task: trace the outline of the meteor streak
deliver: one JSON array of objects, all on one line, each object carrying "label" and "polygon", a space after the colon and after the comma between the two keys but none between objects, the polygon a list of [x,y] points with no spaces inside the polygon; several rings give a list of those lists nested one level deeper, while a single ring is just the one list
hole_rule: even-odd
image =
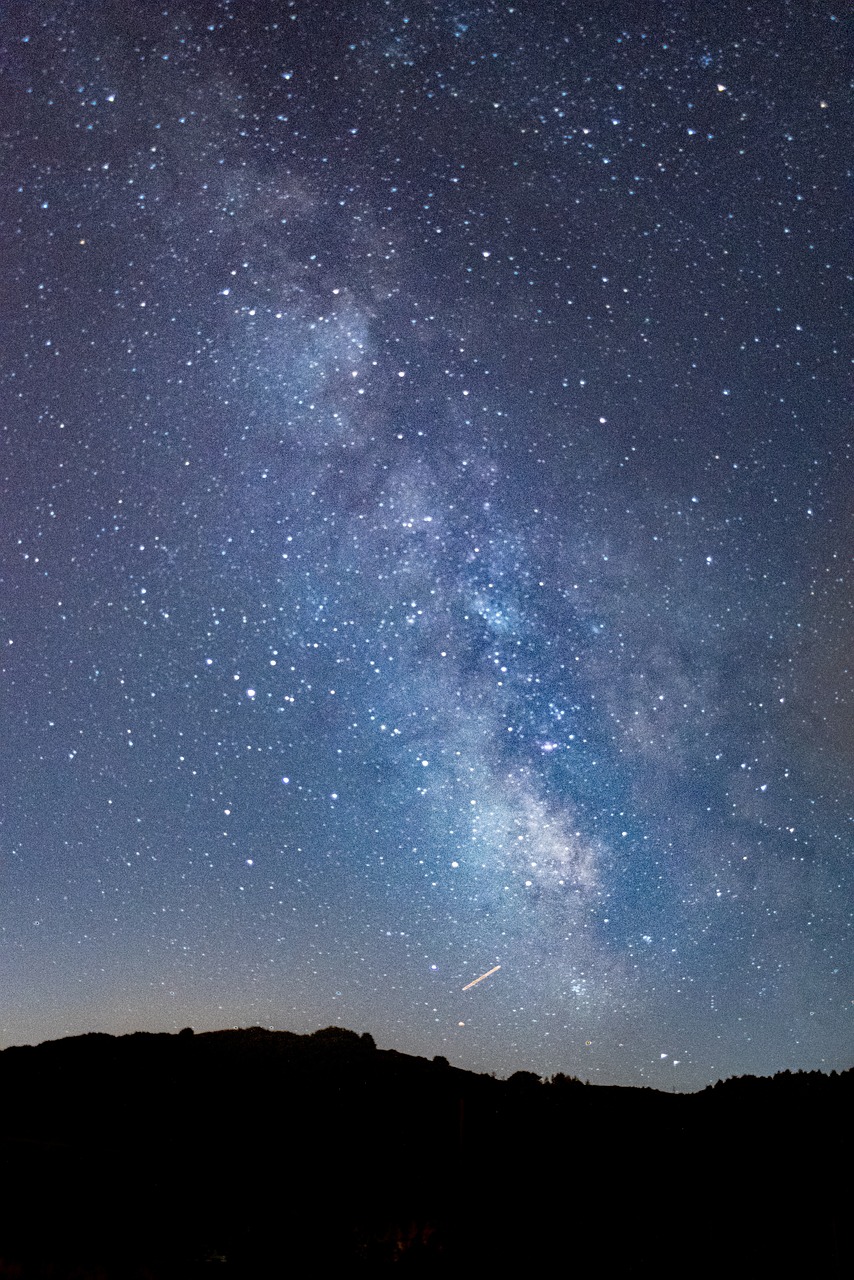
[{"label": "meteor streak", "polygon": [[473,987],[496,972],[501,968],[500,963],[462,988],[463,991],[466,991]]}]

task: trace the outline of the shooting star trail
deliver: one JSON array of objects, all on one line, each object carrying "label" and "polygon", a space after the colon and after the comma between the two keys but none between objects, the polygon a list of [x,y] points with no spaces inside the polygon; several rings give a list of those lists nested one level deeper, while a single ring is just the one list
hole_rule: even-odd
[{"label": "shooting star trail", "polygon": [[462,988],[463,991],[466,991],[473,987],[496,972],[501,968],[500,963]]}]

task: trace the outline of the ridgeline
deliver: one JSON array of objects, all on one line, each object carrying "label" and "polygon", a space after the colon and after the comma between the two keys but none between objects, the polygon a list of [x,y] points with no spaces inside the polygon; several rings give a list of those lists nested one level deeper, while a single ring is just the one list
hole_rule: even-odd
[{"label": "ridgeline", "polygon": [[843,1235],[851,1192],[842,1182],[850,1145],[843,1126],[850,1109],[854,1072],[731,1079],[693,1095],[590,1085],[559,1075],[546,1082],[525,1071],[504,1081],[454,1068],[443,1058],[427,1059],[376,1049],[372,1037],[333,1027],[304,1036],[255,1028],[198,1034],[87,1035],[0,1052],[0,1095],[3,1099],[0,1276],[142,1280],[198,1276],[277,1277],[332,1267],[335,1275],[379,1275],[391,1270],[428,1275],[698,1274],[843,1276],[850,1263]]}]

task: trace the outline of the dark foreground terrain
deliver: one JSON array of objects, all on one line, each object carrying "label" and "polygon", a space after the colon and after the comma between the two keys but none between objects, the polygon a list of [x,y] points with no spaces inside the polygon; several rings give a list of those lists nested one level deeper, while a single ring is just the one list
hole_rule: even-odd
[{"label": "dark foreground terrain", "polygon": [[438,1275],[603,1276],[683,1275],[839,1277],[850,1274],[850,1189],[843,1183],[851,1147],[843,1122],[850,1108],[852,1075],[801,1074],[731,1080],[693,1096],[590,1086],[559,1076],[546,1084],[523,1072],[505,1082],[377,1048],[370,1037],[332,1028],[307,1036],[255,1029],[194,1035],[85,1036],[0,1052],[2,1186],[0,1190],[0,1275],[75,1280],[211,1276],[256,1277],[405,1273]]}]

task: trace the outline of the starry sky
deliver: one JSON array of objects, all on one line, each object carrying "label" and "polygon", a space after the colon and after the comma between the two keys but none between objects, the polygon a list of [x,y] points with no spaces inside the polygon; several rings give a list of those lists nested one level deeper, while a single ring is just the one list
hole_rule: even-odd
[{"label": "starry sky", "polygon": [[850,19],[819,0],[640,4],[383,2],[75,0],[6,6],[0,19],[3,272],[0,434],[0,1044],[82,1033],[261,1025],[303,1032],[338,1022],[392,1047],[503,1075],[518,1069],[689,1091],[725,1075],[849,1066],[851,1041],[852,537],[849,409],[851,262],[844,177],[850,142]]}]

